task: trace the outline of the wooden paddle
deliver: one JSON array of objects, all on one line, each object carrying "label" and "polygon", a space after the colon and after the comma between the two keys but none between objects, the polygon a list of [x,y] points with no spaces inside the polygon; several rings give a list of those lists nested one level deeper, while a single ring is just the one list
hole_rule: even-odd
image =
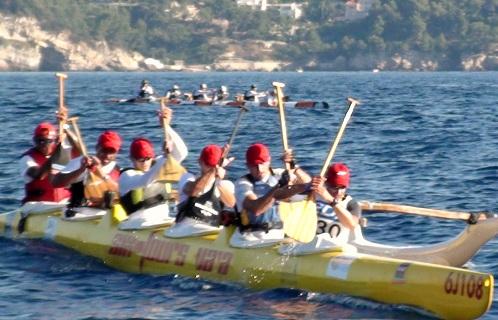
[{"label": "wooden paddle", "polygon": [[453,211],[449,211],[443,210],[417,207],[406,205],[390,203],[374,202],[365,201],[361,201],[360,205],[363,211],[376,212],[387,212],[418,215],[439,218],[458,220],[463,220],[470,222],[480,220],[486,220],[488,213],[484,212],[473,213]]},{"label": "wooden paddle", "polygon": [[[157,180],[164,182],[179,182],[180,178],[187,170],[175,159],[168,153],[165,163],[158,174]],[[168,132],[169,125],[164,117],[162,119],[162,124],[164,139],[165,144],[170,140]],[[163,112],[166,107],[166,101],[165,97],[160,99],[161,111]]]},{"label": "wooden paddle", "polygon": [[[85,184],[84,194],[86,199],[93,203],[98,204],[103,203],[105,194],[108,191],[114,192],[118,192],[116,184],[111,184],[106,181],[105,176],[100,167],[97,167],[97,171],[95,173],[88,170],[88,179]],[[76,122],[77,118],[70,118],[71,124],[74,129],[75,134],[78,141],[78,147],[80,152],[84,158],[88,156],[87,150],[82,138],[79,128]]]},{"label": "wooden paddle", "polygon": [[[64,104],[64,80],[67,79],[67,75],[62,73],[56,73],[56,77],[58,78],[59,82],[59,107],[58,105],[59,110],[58,111],[59,115],[61,115],[66,112],[67,112],[67,109]],[[64,131],[64,127],[66,123],[65,117],[61,116],[59,120],[59,141],[62,142],[63,140]]]},{"label": "wooden paddle", "polygon": [[[316,204],[312,198],[308,197],[307,200],[290,202],[281,201],[279,204],[279,214],[283,224],[285,234],[291,238],[300,242],[307,243],[312,241],[315,237],[317,224],[317,213]],[[277,104],[279,110],[279,114],[281,129],[282,143],[284,151],[285,152],[289,150],[288,145],[283,97],[284,97],[282,90],[285,86],[283,83],[273,82],[272,84],[276,92]],[[290,170],[290,165],[285,162],[286,170]]]},{"label": "wooden paddle", "polygon": [[[283,145],[284,152],[287,152],[289,148],[288,147],[288,143],[286,125],[285,112],[283,98],[283,92],[282,90],[285,86],[285,84],[277,82],[273,82],[272,85],[273,85],[276,92],[277,104],[277,105],[279,112],[279,117],[281,129],[282,147]],[[290,169],[289,163],[285,163],[286,169]]]},{"label": "wooden paddle", "polygon": [[222,166],[224,159],[227,157],[230,150],[239,127],[242,117],[244,113],[249,111],[246,107],[242,106],[239,106],[240,110],[230,137],[227,143],[227,147],[224,151],[220,160],[219,165]]},{"label": "wooden paddle", "polygon": [[337,148],[338,145],[341,139],[347,125],[351,117],[355,107],[360,104],[360,102],[350,97],[346,100],[349,102],[349,106],[348,110],[343,119],[342,123],[332,144],[320,172],[320,177],[324,177]]}]

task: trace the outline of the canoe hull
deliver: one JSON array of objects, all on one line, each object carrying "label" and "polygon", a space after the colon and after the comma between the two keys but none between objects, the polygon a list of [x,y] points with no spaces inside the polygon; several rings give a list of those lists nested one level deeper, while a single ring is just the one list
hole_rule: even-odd
[{"label": "canoe hull", "polygon": [[56,213],[32,215],[26,220],[25,231],[21,236],[17,232],[17,225],[20,219],[19,212],[0,215],[0,234],[11,237],[44,238],[101,260],[107,265],[126,272],[151,274],[180,274],[185,276],[241,283],[254,289],[285,288],[295,288],[315,292],[350,295],[390,304],[402,304],[422,308],[446,319],[471,319],[479,317],[489,309],[493,295],[493,275],[461,269],[416,262],[345,252],[339,250],[303,256],[286,256],[278,254],[277,247],[250,249],[237,249],[229,247],[228,240],[235,229],[227,228],[216,235],[178,239],[165,238],[163,234],[164,228],[149,230],[119,231],[110,213],[98,220],[76,222],[63,220]]}]

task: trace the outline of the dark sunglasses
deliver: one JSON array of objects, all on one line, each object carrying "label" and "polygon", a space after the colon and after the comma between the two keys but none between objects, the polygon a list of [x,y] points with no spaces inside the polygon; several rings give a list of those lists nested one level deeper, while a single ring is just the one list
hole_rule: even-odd
[{"label": "dark sunglasses", "polygon": [[118,152],[119,151],[113,148],[100,148],[99,151],[101,153],[110,154],[114,154]]},{"label": "dark sunglasses", "polygon": [[40,138],[36,138],[35,141],[38,144],[50,144],[55,142],[57,140],[53,139]]},{"label": "dark sunglasses", "polygon": [[345,186],[340,186],[330,187],[331,186],[327,187],[332,190],[337,190],[335,191],[347,189],[346,188]]},{"label": "dark sunglasses", "polygon": [[137,159],[135,160],[139,162],[144,162],[148,161],[152,159],[151,157],[147,157],[143,158]]}]

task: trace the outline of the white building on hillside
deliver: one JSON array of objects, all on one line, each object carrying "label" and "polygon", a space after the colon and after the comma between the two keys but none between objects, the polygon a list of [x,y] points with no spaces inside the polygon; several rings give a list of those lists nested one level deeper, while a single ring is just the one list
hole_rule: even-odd
[{"label": "white building on hillside", "polygon": [[281,15],[290,17],[294,19],[299,19],[303,14],[303,4],[291,3],[288,3],[284,4],[267,4],[267,7],[271,7],[277,9]]},{"label": "white building on hillside", "polygon": [[364,18],[369,15],[369,11],[373,3],[373,0],[347,0],[346,3],[345,20],[355,20]]},{"label": "white building on hillside", "polygon": [[258,9],[261,11],[266,11],[267,7],[267,0],[236,0],[237,7],[238,6],[249,6],[253,8],[254,9]]},{"label": "white building on hillside", "polygon": [[249,6],[254,9],[260,10],[261,11],[265,11],[269,8],[273,8],[279,11],[280,14],[286,16],[290,17],[294,19],[299,19],[303,14],[303,4],[292,3],[278,4],[270,4],[265,0],[236,0],[237,6]]}]

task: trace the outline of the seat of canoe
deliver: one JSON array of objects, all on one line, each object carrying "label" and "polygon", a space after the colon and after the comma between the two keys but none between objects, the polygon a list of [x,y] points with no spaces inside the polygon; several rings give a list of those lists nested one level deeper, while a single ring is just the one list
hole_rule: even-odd
[{"label": "seat of canoe", "polygon": [[176,223],[169,228],[165,230],[164,235],[165,237],[174,238],[180,238],[200,236],[219,233],[222,227],[217,227],[209,225],[201,221],[189,218],[185,218],[180,222]]},{"label": "seat of canoe", "polygon": [[357,249],[352,245],[339,240],[333,238],[327,233],[323,233],[316,236],[311,242],[307,243],[301,243],[295,242],[282,244],[278,250],[281,255],[291,255],[296,256],[313,254],[327,252],[339,252],[356,253]]},{"label": "seat of canoe", "polygon": [[27,202],[19,209],[23,216],[27,216],[33,214],[43,214],[60,211],[61,213],[65,208],[67,203],[63,203],[43,201],[34,201],[32,202]]},{"label": "seat of canoe", "polygon": [[279,243],[284,240],[284,233],[283,229],[271,229],[267,231],[240,232],[239,228],[233,234],[229,242],[230,246],[237,248],[258,248],[272,246]]},{"label": "seat of canoe", "polygon": [[149,208],[145,209],[141,209],[135,212],[129,216],[118,225],[119,230],[129,230],[146,229],[165,226],[170,225],[175,221],[174,217],[169,216],[168,204],[162,204]]},{"label": "seat of canoe", "polygon": [[85,221],[90,220],[99,219],[105,215],[107,211],[106,209],[95,208],[87,207],[76,207],[71,209],[74,211],[74,216],[68,217],[66,215],[62,215],[62,219],[68,221]]}]

